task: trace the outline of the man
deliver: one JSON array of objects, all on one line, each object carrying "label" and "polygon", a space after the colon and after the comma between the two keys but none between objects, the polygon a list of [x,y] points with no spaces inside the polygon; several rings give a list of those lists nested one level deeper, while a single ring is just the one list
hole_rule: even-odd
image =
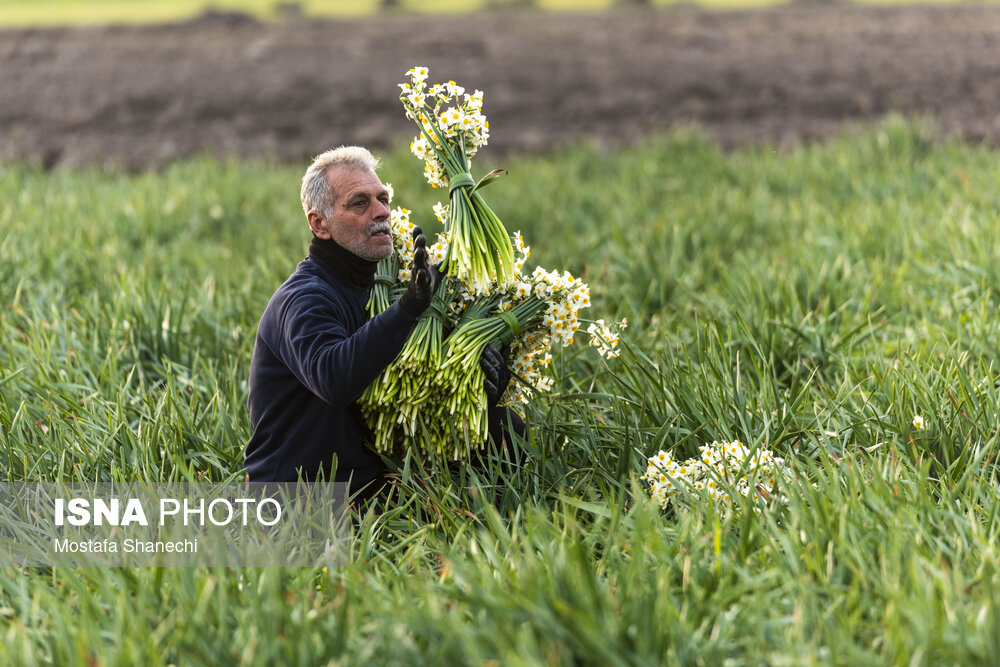
[{"label": "man", "polygon": [[[366,307],[378,261],[393,254],[388,191],[375,173],[379,162],[362,147],[341,147],[318,155],[302,179],[301,200],[313,236],[308,255],[272,296],[261,319],[251,362],[248,405],[253,433],[247,446],[245,464],[251,482],[311,480],[350,481],[355,490],[383,474],[382,460],[365,444],[371,439],[356,399],[400,352],[422,312],[429,306],[441,274],[427,263],[426,241],[419,228],[415,229],[414,265],[407,291],[389,308],[369,321]],[[493,407],[511,379],[503,356],[494,347],[483,356],[487,395]],[[329,479],[334,457],[337,461],[335,478]],[[502,436],[494,425],[491,430],[497,443]],[[495,407],[491,409],[491,423],[497,421]],[[523,424],[514,424],[518,432],[523,432]]]}]

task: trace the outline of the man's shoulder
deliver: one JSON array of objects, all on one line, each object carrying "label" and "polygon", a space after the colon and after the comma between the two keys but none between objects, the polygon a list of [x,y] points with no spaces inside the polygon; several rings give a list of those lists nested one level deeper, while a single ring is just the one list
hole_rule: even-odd
[{"label": "man's shoulder", "polygon": [[297,265],[296,269],[273,294],[265,310],[265,317],[283,317],[288,311],[311,307],[315,304],[322,304],[326,306],[334,306],[344,300],[343,289],[329,279],[316,262],[307,257]]},{"label": "man's shoulder", "polygon": [[297,265],[296,269],[276,291],[275,296],[281,295],[286,298],[293,296],[312,294],[327,296],[338,296],[343,290],[312,258],[307,257]]}]

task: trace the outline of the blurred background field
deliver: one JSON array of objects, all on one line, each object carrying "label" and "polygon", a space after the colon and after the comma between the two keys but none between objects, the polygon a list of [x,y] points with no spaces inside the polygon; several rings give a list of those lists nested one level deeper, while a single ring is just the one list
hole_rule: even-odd
[{"label": "blurred background field", "polygon": [[720,147],[767,145],[784,151],[799,143],[831,137],[846,124],[876,122],[889,112],[934,117],[934,138],[960,137],[973,142],[1000,143],[1000,70],[994,45],[1000,36],[1000,7],[983,5],[887,6],[829,4],[782,6],[750,10],[701,10],[694,7],[584,12],[473,12],[434,15],[394,12],[372,18],[293,18],[262,22],[241,14],[208,13],[177,24],[7,30],[0,44],[0,159],[51,167],[116,166],[138,171],[205,154],[300,163],[328,146],[357,142],[383,151],[409,141],[412,132],[400,111],[395,86],[409,67],[428,66],[433,79],[461,81],[484,92],[493,133],[482,159],[499,162],[510,154],[548,152],[588,139],[613,148],[635,145],[651,133],[695,125]]},{"label": "blurred background field", "polygon": [[[236,11],[246,13],[262,20],[280,19],[300,15],[331,18],[349,18],[370,17],[389,10],[430,15],[484,10],[524,9],[583,12],[625,8],[693,6],[724,9],[763,7],[786,3],[790,0],[701,0],[691,3],[678,0],[292,0],[285,2],[278,0],[148,0],[135,1],[123,0],[1,0],[0,5],[0,27],[54,26],[61,25],[93,25],[115,23],[143,23],[189,19],[205,11]],[[862,4],[886,5],[899,4],[921,4],[921,0],[861,0]]]}]

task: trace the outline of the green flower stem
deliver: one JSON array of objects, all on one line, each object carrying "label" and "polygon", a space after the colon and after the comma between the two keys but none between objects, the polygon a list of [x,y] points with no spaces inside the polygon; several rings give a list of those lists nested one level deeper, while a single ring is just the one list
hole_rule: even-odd
[{"label": "green flower stem", "polygon": [[396,283],[396,278],[398,274],[398,257],[395,253],[388,258],[378,261],[375,280],[366,308],[371,317],[385,311],[391,303],[391,293]]}]

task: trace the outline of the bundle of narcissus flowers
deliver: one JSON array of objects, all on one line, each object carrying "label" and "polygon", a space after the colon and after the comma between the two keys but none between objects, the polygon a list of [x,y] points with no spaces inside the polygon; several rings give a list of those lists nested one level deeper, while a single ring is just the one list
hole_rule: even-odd
[{"label": "bundle of narcissus flowers", "polygon": [[489,124],[482,112],[483,92],[477,91],[470,95],[453,81],[444,84],[426,85],[427,68],[419,67],[409,70],[410,82],[401,84],[402,92],[400,97],[408,117],[417,123],[420,133],[411,144],[411,152],[425,163],[425,176],[432,187],[449,189],[448,246],[444,260],[448,275],[471,285],[477,295],[490,293],[493,281],[506,282],[513,278],[514,260],[511,241],[502,223],[484,201],[478,190],[506,172],[493,170],[477,183],[471,176],[471,160],[480,146],[485,145],[489,136]]},{"label": "bundle of narcissus flowers", "polygon": [[[408,117],[415,121],[421,131],[411,145],[411,152],[425,163],[425,176],[431,185],[449,190],[449,204],[437,204],[433,210],[445,229],[428,248],[429,262],[441,265],[444,276],[429,309],[422,316],[399,356],[369,387],[358,402],[373,431],[377,451],[390,452],[405,448],[435,459],[462,459],[488,439],[487,409],[480,358],[487,344],[511,345],[512,382],[505,395],[505,403],[525,402],[533,392],[550,389],[553,380],[546,374],[553,344],[571,345],[579,328],[578,311],[590,305],[588,285],[569,274],[536,268],[529,276],[522,273],[530,251],[518,231],[512,238],[484,200],[479,190],[506,172],[495,170],[477,182],[471,176],[471,158],[488,139],[488,123],[482,113],[483,93],[468,94],[454,82],[427,86],[427,68],[410,69],[400,97]],[[413,263],[410,211],[397,207],[392,214],[392,232],[396,253],[380,263],[369,306],[372,316],[382,311],[406,289]],[[602,326],[602,345],[617,347],[617,336]]]},{"label": "bundle of narcissus flowers", "polygon": [[791,477],[791,472],[784,464],[784,460],[763,448],[753,453],[739,440],[730,442],[715,442],[701,447],[699,457],[677,462],[669,452],[661,451],[647,460],[647,468],[641,479],[649,483],[649,493],[664,510],[681,498],[691,498],[715,501],[725,513],[733,506],[735,494],[766,502],[775,493],[779,483]]}]

